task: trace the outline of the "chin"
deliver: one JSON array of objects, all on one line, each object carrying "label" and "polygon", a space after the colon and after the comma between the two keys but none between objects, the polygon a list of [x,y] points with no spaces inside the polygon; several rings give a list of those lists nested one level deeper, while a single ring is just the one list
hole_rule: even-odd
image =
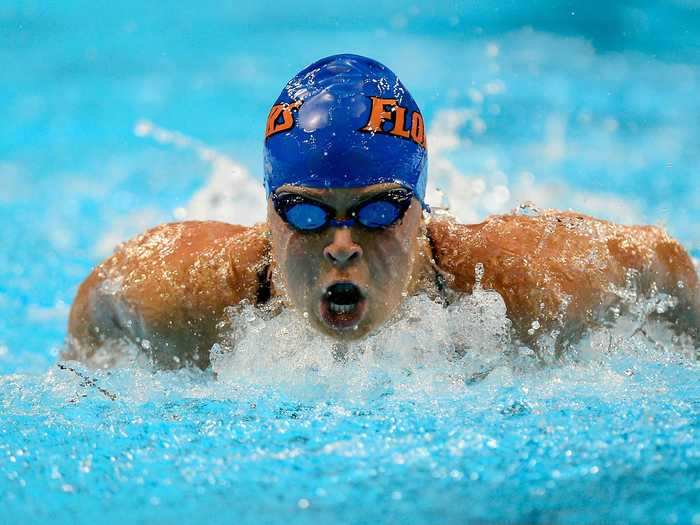
[{"label": "chin", "polygon": [[315,318],[315,327],[322,333],[340,341],[356,341],[365,338],[376,327],[373,323],[363,322],[357,325],[349,327],[343,327],[339,328],[328,324],[323,318]]}]

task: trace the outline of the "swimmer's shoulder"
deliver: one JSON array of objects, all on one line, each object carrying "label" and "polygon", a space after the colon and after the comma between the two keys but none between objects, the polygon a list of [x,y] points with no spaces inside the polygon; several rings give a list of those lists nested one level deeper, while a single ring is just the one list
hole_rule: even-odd
[{"label": "swimmer's shoulder", "polygon": [[537,276],[545,269],[559,273],[562,278],[576,281],[583,275],[588,278],[602,272],[599,278],[624,277],[619,273],[630,268],[642,271],[667,261],[671,264],[687,266],[689,259],[683,247],[659,227],[643,225],[625,226],[572,211],[544,210],[533,215],[515,214],[492,215],[479,224],[462,224],[448,217],[429,221],[428,229],[437,263],[456,275],[473,274],[474,265],[491,263],[492,269],[511,270],[522,269],[521,275]]},{"label": "swimmer's shoulder", "polygon": [[542,327],[549,321],[556,327],[564,315],[569,320],[584,320],[594,317],[620,299],[615,290],[625,289],[632,274],[641,294],[667,293],[679,299],[678,316],[687,319],[686,325],[697,325],[700,317],[700,285],[692,260],[680,244],[659,227],[639,225],[621,225],[570,211],[547,210],[534,215],[511,214],[491,216],[479,224],[462,224],[447,218],[429,221],[428,229],[436,265],[446,276],[451,287],[458,291],[471,292],[475,283],[475,266],[481,263],[484,268],[483,287],[498,290],[506,303],[511,320],[525,333],[535,317]]},{"label": "swimmer's shoulder", "polygon": [[256,302],[269,260],[269,239],[264,224],[249,227],[214,221],[187,221],[159,225],[118,246],[113,254],[95,268],[80,286],[72,306],[69,321],[69,337],[94,346],[109,337],[149,338],[154,333],[161,333],[164,338],[182,328],[193,332],[210,332],[223,315],[226,307],[245,301]]},{"label": "swimmer's shoulder", "polygon": [[179,289],[189,296],[208,286],[226,296],[234,289],[238,295],[247,296],[256,292],[257,273],[265,263],[269,249],[269,242],[264,224],[250,227],[215,221],[184,221],[159,225],[134,238],[119,245],[111,256],[96,268],[93,273],[101,280],[115,280],[126,293],[133,289],[164,288],[170,292]]},{"label": "swimmer's shoulder", "polygon": [[546,248],[551,249],[552,237],[561,227],[586,225],[590,231],[591,218],[564,212],[549,211],[533,216],[513,214],[491,215],[480,223],[464,224],[449,216],[432,219],[428,224],[428,232],[438,265],[458,276],[468,273],[473,276],[474,265],[480,263],[486,265],[501,267],[504,262],[523,260],[537,254],[541,256]]}]

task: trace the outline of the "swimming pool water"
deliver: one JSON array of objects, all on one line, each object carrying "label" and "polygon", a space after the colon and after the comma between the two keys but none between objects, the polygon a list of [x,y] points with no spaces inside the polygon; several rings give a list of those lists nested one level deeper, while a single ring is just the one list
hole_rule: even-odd
[{"label": "swimming pool water", "polygon": [[312,371],[294,385],[258,386],[215,381],[206,373],[152,373],[130,369],[92,375],[108,395],[82,383],[73,372],[56,370],[44,375],[4,376],[1,387],[3,409],[1,435],[4,513],[10,522],[159,523],[278,523],[283,519],[301,523],[325,522],[452,523],[694,523],[698,521],[700,459],[697,367],[666,356],[639,356],[640,351],[595,363],[515,373],[504,367],[480,383],[467,384],[418,369],[412,375],[388,377],[383,368],[358,369],[351,387],[329,380],[325,388]]},{"label": "swimming pool water", "polygon": [[[407,331],[421,336],[407,341],[388,328],[365,358],[343,364],[327,361],[328,347],[316,339],[275,361],[284,344],[269,331],[236,362],[220,364],[218,381],[211,372],[156,372],[134,368],[105,372],[55,367],[71,300],[82,277],[121,240],[165,220],[211,217],[246,223],[262,218],[261,137],[267,110],[288,78],[306,64],[331,53],[352,52],[373,56],[396,70],[422,108],[428,125],[432,203],[448,195],[453,212],[465,222],[508,211],[528,199],[540,207],[572,208],[614,220],[664,224],[697,258],[700,254],[699,119],[700,58],[696,49],[700,19],[692,1],[645,4],[550,2],[410,5],[360,1],[352,15],[329,3],[313,2],[297,10],[272,3],[234,7],[203,1],[170,9],[129,1],[101,8],[82,3],[5,2],[0,8],[0,138],[0,523],[250,523],[309,522],[468,523],[700,523],[700,377],[698,367],[667,334],[658,333],[656,345],[623,325],[582,344],[577,361],[541,368],[512,355],[480,382],[469,373],[484,364],[482,356],[454,364],[440,352],[449,342],[448,332],[420,323]],[[494,326],[476,335],[491,361],[502,354]],[[439,315],[423,304],[418,311],[434,320]],[[280,330],[298,326],[282,318]]]}]

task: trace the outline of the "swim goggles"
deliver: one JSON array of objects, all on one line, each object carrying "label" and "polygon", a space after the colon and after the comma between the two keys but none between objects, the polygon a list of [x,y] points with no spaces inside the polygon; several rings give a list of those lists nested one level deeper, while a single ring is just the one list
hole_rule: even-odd
[{"label": "swim goggles", "polygon": [[308,197],[293,193],[272,193],[271,197],[274,208],[280,217],[294,229],[305,232],[318,232],[328,227],[350,227],[358,224],[362,227],[369,230],[376,230],[390,227],[401,219],[411,204],[413,193],[405,189],[393,189],[370,198],[355,205],[348,210],[346,219],[337,219],[336,210],[325,204]]}]

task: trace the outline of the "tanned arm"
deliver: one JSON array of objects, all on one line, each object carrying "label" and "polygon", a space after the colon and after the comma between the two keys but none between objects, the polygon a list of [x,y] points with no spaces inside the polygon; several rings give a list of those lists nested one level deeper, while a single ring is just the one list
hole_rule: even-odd
[{"label": "tanned arm", "polygon": [[171,368],[192,364],[203,368],[209,364],[209,349],[216,340],[218,323],[223,320],[225,307],[247,300],[255,304],[259,289],[261,273],[265,270],[269,247],[262,227],[249,228],[211,221],[193,221],[161,225],[121,245],[114,254],[96,268],[80,286],[70,313],[68,346],[62,358],[82,360],[94,366],[111,366],[121,349],[138,347],[160,367]]},{"label": "tanned arm", "polygon": [[470,293],[475,283],[475,264],[484,264],[483,287],[494,289],[502,295],[517,337],[532,348],[542,333],[558,330],[557,349],[560,353],[568,344],[579,339],[588,327],[611,318],[614,306],[625,305],[620,295],[650,296],[656,291],[676,297],[679,303],[665,315],[679,331],[689,333],[698,343],[700,316],[700,290],[697,273],[690,258],[682,246],[659,228],[647,226],[621,226],[576,213],[549,211],[536,216],[506,215],[489,217],[485,222],[474,225],[465,225],[446,220],[434,220],[428,225],[437,265],[449,275],[453,289]]}]

